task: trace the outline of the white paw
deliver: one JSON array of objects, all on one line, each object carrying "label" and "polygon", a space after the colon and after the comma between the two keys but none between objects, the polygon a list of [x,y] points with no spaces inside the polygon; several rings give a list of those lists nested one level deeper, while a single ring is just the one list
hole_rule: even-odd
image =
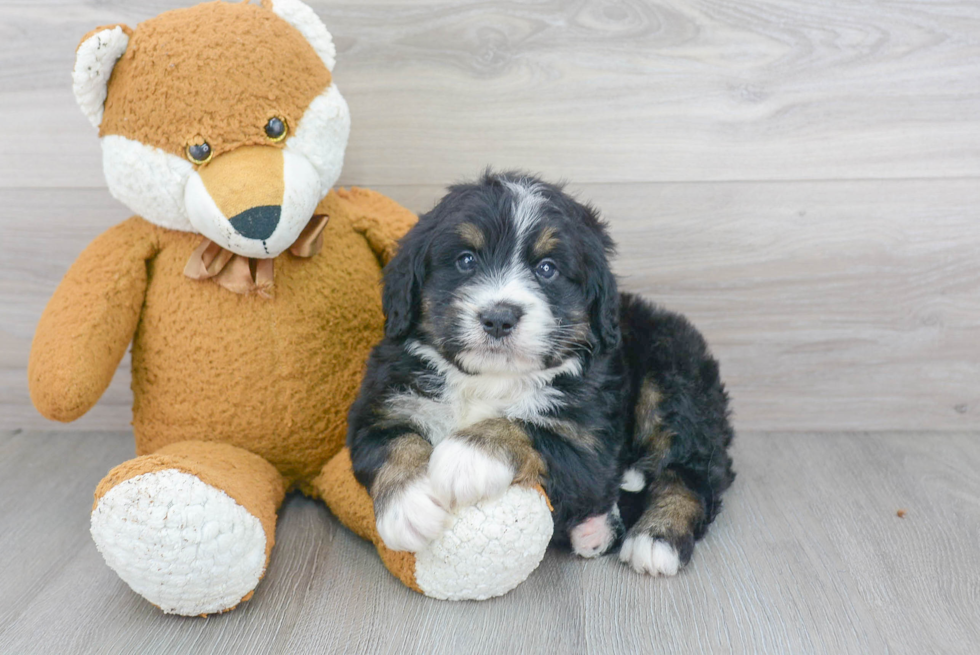
[{"label": "white paw", "polygon": [[570,531],[570,538],[573,551],[576,555],[586,558],[591,558],[605,553],[615,540],[615,532],[609,522],[608,513],[589,518],[576,526]]},{"label": "white paw", "polygon": [[381,515],[377,517],[376,523],[379,534],[386,545],[390,550],[417,552],[442,533],[449,519],[446,509],[439,503],[428,478],[423,477],[414,481],[394,496],[386,505]]},{"label": "white paw", "polygon": [[646,482],[644,473],[638,469],[634,468],[630,468],[625,471],[619,487],[624,491],[632,493],[637,493],[641,491],[645,488]]},{"label": "white paw", "polygon": [[664,540],[654,539],[649,535],[645,534],[631,535],[626,538],[620,550],[620,560],[630,566],[638,572],[658,576],[675,576],[680,568],[680,559],[677,550]]},{"label": "white paw", "polygon": [[469,506],[484,499],[497,497],[504,493],[513,481],[514,471],[509,464],[487,455],[481,450],[457,439],[450,438],[444,440],[435,447],[430,458],[428,471],[435,492],[451,506]]},{"label": "white paw", "polygon": [[264,571],[266,559],[266,536],[260,521],[224,492],[203,482],[195,476],[178,470],[170,469],[136,476],[113,487],[99,501],[91,516],[91,534],[106,562],[133,590],[167,613],[190,616],[220,612],[236,606],[258,583]]}]

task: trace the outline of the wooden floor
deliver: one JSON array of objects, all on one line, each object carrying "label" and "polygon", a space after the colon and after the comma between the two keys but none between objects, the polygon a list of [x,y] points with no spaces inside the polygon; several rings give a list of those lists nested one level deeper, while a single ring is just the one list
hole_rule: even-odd
[{"label": "wooden floor", "polygon": [[3,0],[0,11],[0,302],[0,653],[142,652],[554,652],[973,653],[980,642],[980,142],[980,4],[974,0],[841,2],[805,0],[485,0],[309,0],[335,36],[339,54],[335,80],[351,106],[354,125],[341,183],[378,188],[417,212],[430,208],[448,182],[475,176],[484,166],[525,169],[568,180],[572,191],[599,206],[621,248],[615,267],[624,286],[688,314],[710,339],[734,400],[739,473],[726,509],[685,573],[670,581],[641,579],[610,560],[584,562],[550,554],[531,580],[504,598],[481,604],[447,604],[420,598],[393,582],[366,545],[350,536],[321,505],[296,496],[284,508],[272,567],[253,601],[229,614],[204,620],[165,617],[130,592],[101,561],[87,532],[91,493],[107,469],[132,455],[128,360],[101,402],[86,417],[57,431],[31,408],[26,387],[26,359],[39,313],[67,268],[93,237],[128,215],[104,188],[98,140],[72,98],[70,73],[77,40],[97,25],[140,20],[198,0]]},{"label": "wooden floor", "polygon": [[0,653],[520,653],[915,653],[975,653],[980,636],[980,447],[977,434],[873,434],[743,433],[734,450],[740,473],[721,515],[697,549],[690,566],[674,579],[642,578],[609,557],[590,562],[551,552],[529,580],[505,597],[481,603],[435,601],[410,592],[385,571],[372,548],[341,527],[321,503],[291,496],[282,510],[271,567],[252,601],[229,613],[204,619],[165,616],[133,593],[104,564],[87,532],[91,490],[109,467],[133,455],[128,433],[7,432],[0,434]]}]

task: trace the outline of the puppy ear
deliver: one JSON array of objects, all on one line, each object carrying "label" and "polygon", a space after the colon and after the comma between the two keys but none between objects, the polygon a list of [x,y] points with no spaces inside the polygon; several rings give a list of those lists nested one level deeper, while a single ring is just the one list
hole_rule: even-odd
[{"label": "puppy ear", "polygon": [[596,334],[603,349],[612,350],[619,346],[621,338],[619,319],[619,305],[620,297],[616,279],[609,266],[609,258],[615,253],[615,246],[596,210],[589,206],[583,206],[586,215],[583,222],[591,229],[594,240],[588,249],[585,259],[587,272],[586,282],[586,293],[590,303],[590,318],[592,330]]},{"label": "puppy ear", "polygon": [[385,316],[385,335],[389,338],[400,338],[406,336],[419,317],[421,301],[421,292],[427,271],[427,263],[428,239],[425,233],[425,225],[418,224],[403,237],[395,255],[385,267],[383,272],[384,284],[382,303]]},{"label": "puppy ear", "polygon": [[606,350],[612,350],[619,346],[621,337],[619,321],[619,302],[620,298],[615,277],[609,269],[607,263],[604,261],[596,266],[595,272],[590,274],[588,282],[592,303],[590,309],[591,327],[598,337],[601,345]]}]

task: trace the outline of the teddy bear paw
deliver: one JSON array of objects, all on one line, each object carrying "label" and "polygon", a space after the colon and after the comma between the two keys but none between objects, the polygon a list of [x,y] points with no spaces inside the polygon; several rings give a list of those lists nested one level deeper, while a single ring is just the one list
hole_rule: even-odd
[{"label": "teddy bear paw", "polygon": [[266,561],[266,535],[260,521],[224,492],[203,482],[195,476],[173,468],[143,474],[126,480],[112,488],[99,500],[91,516],[91,534],[108,565],[136,592],[167,613],[183,615],[203,615],[231,609],[251,593],[264,572]]},{"label": "teddy bear paw", "polygon": [[527,578],[539,566],[553,534],[553,521],[547,499],[537,490],[513,484],[502,495],[456,510],[447,529],[427,546],[416,554],[415,580],[422,592],[431,597],[449,600],[482,600],[507,593]]}]

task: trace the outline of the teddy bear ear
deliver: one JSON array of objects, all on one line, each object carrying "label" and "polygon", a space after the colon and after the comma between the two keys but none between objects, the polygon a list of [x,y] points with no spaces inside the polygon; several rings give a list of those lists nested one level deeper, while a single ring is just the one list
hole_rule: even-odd
[{"label": "teddy bear ear", "polygon": [[299,31],[311,45],[328,69],[332,72],[335,64],[336,50],[330,33],[314,11],[308,6],[299,0],[262,0],[262,6],[271,10]]},{"label": "teddy bear ear", "polygon": [[116,62],[125,52],[128,45],[131,29],[124,25],[112,25],[98,28],[84,37],[77,49],[75,63],[72,75],[74,94],[79,105],[94,127],[99,128],[103,117],[104,105],[107,94],[107,86]]}]

